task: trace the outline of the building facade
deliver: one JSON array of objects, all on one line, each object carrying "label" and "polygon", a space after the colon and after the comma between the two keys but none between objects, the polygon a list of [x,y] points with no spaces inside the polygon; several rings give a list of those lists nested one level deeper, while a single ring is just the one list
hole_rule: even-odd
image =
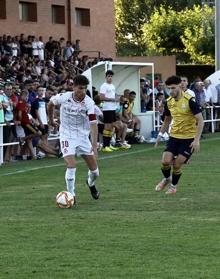
[{"label": "building facade", "polygon": [[96,57],[98,56],[115,58],[115,33],[114,10],[114,0],[40,0],[0,0],[0,36],[4,34],[14,36],[22,33],[26,35],[43,36],[44,42],[48,41],[49,36],[51,36],[56,40],[62,37],[73,42],[79,41],[80,48],[82,52]]}]

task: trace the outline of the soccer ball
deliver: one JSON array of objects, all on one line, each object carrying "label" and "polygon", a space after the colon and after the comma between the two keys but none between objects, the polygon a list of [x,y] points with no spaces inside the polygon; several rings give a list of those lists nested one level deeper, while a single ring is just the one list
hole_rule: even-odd
[{"label": "soccer ball", "polygon": [[61,192],[57,194],[56,199],[56,203],[59,208],[71,208],[73,206],[74,202],[74,196],[69,192],[65,191],[61,191]]}]

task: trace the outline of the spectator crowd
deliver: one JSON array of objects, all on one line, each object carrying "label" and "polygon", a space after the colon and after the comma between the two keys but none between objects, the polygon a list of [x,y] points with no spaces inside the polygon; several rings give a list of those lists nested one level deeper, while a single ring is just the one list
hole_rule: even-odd
[{"label": "spectator crowd", "polygon": [[[47,104],[52,96],[64,92],[73,90],[73,80],[75,76],[82,73],[89,68],[101,61],[105,60],[104,58],[90,57],[86,55],[82,56],[80,49],[79,40],[73,43],[62,38],[55,40],[51,37],[45,43],[42,37],[21,34],[13,37],[8,35],[0,36],[0,123],[4,123],[3,140],[4,143],[19,141],[20,145],[4,147],[4,161],[9,163],[14,155],[18,158],[26,156],[27,158],[34,159],[39,158],[48,154],[55,156],[60,156],[58,143],[51,147],[48,143],[48,135],[54,136],[58,136],[58,131],[48,126],[47,117]],[[117,150],[118,148],[129,149],[131,143],[139,143],[143,141],[140,135],[141,121],[132,113],[136,92],[125,89],[121,98],[117,100],[118,105],[116,109],[117,114],[117,118],[112,127],[115,132],[115,142],[113,141],[114,148],[111,150]],[[140,78],[140,86],[141,112],[146,112],[154,109],[158,112],[157,125],[159,126],[163,120],[163,112],[165,100],[169,97],[169,93],[165,86],[165,82],[155,77],[154,86],[154,92],[150,80],[144,78]],[[181,77],[182,83],[182,89],[195,97],[196,101],[203,109],[203,113],[204,119],[209,119],[211,111],[206,109],[210,106],[218,107],[220,103],[220,86],[215,86],[208,80],[202,81],[199,77],[189,86],[187,77]],[[87,92],[88,95],[93,96],[95,102],[99,113],[99,120],[100,132],[104,129],[102,119],[102,102],[98,93],[95,88],[93,92]],[[214,118],[220,118],[220,111],[217,107],[214,111]],[[210,123],[206,123],[205,130],[210,132]],[[57,117],[59,119],[59,109],[56,109]],[[216,130],[220,129],[216,122]]]},{"label": "spectator crowd", "polygon": [[[80,52],[79,39],[74,43],[61,38],[57,41],[50,37],[46,43],[44,43],[42,36],[38,37],[30,35],[26,36],[22,34],[13,37],[5,34],[0,37],[0,123],[6,123],[3,133],[4,137],[4,143],[24,138],[23,142],[29,147],[28,156],[33,159],[36,158],[31,144],[36,145],[31,138],[36,138],[36,135],[41,138],[40,144],[51,154],[55,155],[57,151],[48,150],[47,135],[50,127],[44,127],[46,124],[46,107],[52,95],[73,89],[73,79],[76,75],[80,74],[104,58],[90,58],[88,55],[80,56]],[[4,148],[4,157],[5,161],[10,161],[11,153],[21,154],[20,150],[11,151],[16,148],[11,147]],[[22,126],[30,124],[41,129],[38,130],[22,131]],[[57,135],[57,131],[52,131],[52,135]],[[16,128],[11,126],[12,122],[16,124]]]}]

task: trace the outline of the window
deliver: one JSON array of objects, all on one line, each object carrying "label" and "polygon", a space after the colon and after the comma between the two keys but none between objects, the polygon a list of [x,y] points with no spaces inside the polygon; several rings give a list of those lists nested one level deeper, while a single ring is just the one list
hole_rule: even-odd
[{"label": "window", "polygon": [[76,15],[76,25],[85,26],[90,26],[90,10],[88,9],[77,8],[75,9]]},{"label": "window", "polygon": [[6,0],[0,0],[0,19],[6,19]]},{"label": "window", "polygon": [[60,5],[52,5],[52,23],[57,24],[65,24],[65,7]]},{"label": "window", "polygon": [[23,21],[37,22],[37,4],[33,2],[19,2],[19,18],[22,22]]}]

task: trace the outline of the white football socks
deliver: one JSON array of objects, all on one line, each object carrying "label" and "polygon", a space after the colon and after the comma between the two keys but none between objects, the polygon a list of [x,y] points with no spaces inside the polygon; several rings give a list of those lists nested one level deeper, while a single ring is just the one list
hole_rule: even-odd
[{"label": "white football socks", "polygon": [[68,168],[66,169],[65,178],[67,190],[69,192],[74,196],[75,196],[75,191],[74,193],[75,187],[75,178],[76,168]]},{"label": "white football socks", "polygon": [[91,187],[95,185],[95,181],[96,179],[99,175],[99,169],[97,168],[98,169],[91,171],[90,169],[88,172],[88,185]]}]

